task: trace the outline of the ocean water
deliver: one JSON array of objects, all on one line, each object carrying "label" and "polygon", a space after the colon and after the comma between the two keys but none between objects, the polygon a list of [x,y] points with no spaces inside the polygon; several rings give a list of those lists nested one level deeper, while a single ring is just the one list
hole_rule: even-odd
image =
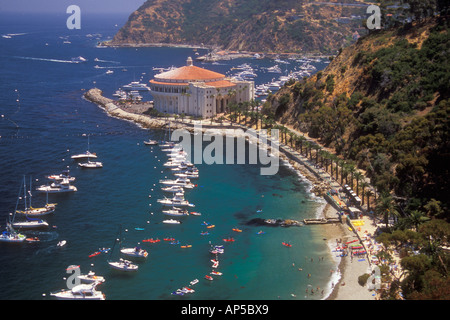
[{"label": "ocean water", "polygon": [[[126,20],[126,16],[83,16],[82,30],[67,30],[66,24],[67,15],[2,15],[0,22],[0,116],[0,224],[3,231],[9,213],[14,211],[23,175],[32,178],[33,187],[47,183],[46,175],[58,173],[67,168],[71,170],[78,192],[65,195],[49,195],[50,202],[58,202],[56,213],[46,218],[51,229],[25,233],[41,238],[40,242],[15,245],[0,243],[0,299],[29,300],[50,299],[49,293],[66,288],[67,266],[79,265],[83,274],[91,270],[107,279],[100,287],[108,299],[194,300],[299,299],[322,299],[322,294],[306,294],[305,290],[311,288],[329,291],[331,270],[336,266],[319,228],[310,226],[286,228],[254,225],[247,222],[255,218],[290,218],[299,220],[315,216],[324,204],[308,192],[310,185],[287,166],[281,166],[277,176],[261,176],[259,165],[197,165],[200,172],[197,188],[186,193],[186,197],[202,215],[185,217],[181,225],[162,224],[165,217],[157,200],[162,197],[159,180],[172,175],[162,166],[168,157],[157,147],[146,146],[141,142],[149,138],[162,139],[164,132],[156,130],[145,130],[132,123],[109,117],[103,110],[82,98],[83,92],[93,87],[101,88],[108,97],[122,85],[135,81],[147,82],[156,72],[152,67],[184,66],[187,56],[194,56],[195,52],[188,48],[97,48],[96,42],[110,38]],[[130,276],[112,271],[106,263],[109,258],[118,259],[118,246],[110,255],[102,254],[89,259],[90,254],[103,247],[112,247],[120,229],[124,246],[140,245],[149,252],[147,261],[139,263],[139,272]],[[90,151],[97,153],[104,166],[101,170],[80,169],[69,155],[87,150],[88,134]],[[268,60],[239,59],[215,64],[195,64],[226,74],[234,66],[247,62],[256,67],[271,67],[275,62]],[[219,256],[219,271],[224,274],[209,282],[203,278],[212,271],[210,244],[223,244],[226,252]],[[170,237],[193,247],[184,249],[164,241],[155,244],[142,243],[142,239]],[[195,293],[183,296],[174,296],[170,293],[188,284],[192,279],[199,279]],[[256,84],[268,82],[275,75],[259,72]],[[45,197],[33,192],[33,206],[45,204]],[[84,63],[72,63],[71,59],[80,56],[89,60]],[[236,241],[226,244],[222,239],[233,235]],[[67,245],[61,249],[55,245],[61,240],[67,240]],[[204,221],[214,224],[215,228],[205,229]],[[292,248],[283,247],[282,241],[291,242]],[[231,230],[235,227],[243,230],[240,234]],[[204,231],[209,231],[210,235],[200,235]],[[319,69],[325,65],[316,64]]]}]

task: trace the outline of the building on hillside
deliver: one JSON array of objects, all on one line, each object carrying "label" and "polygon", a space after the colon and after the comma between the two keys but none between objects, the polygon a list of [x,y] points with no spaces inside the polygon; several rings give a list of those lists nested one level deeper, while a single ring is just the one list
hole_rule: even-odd
[{"label": "building on hillside", "polygon": [[205,118],[209,118],[217,114],[226,112],[229,104],[233,102],[239,103],[254,100],[254,81],[244,81],[226,77],[222,74],[198,67],[193,65],[193,60],[189,57],[185,66],[174,69],[155,75],[154,79],[150,80],[150,87],[155,109],[159,112],[173,114],[182,114]]}]

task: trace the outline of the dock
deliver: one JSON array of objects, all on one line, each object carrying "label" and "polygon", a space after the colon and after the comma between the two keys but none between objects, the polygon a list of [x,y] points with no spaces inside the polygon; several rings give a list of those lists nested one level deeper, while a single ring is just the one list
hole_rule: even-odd
[{"label": "dock", "polygon": [[321,224],[342,223],[340,218],[317,218],[315,219],[304,219],[303,221],[304,225]]}]

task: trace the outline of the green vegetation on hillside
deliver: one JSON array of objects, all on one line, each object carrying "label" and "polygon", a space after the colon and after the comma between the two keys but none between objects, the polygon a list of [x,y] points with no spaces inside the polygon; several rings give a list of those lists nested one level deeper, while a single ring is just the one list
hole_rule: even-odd
[{"label": "green vegetation on hillside", "polygon": [[[397,289],[401,288],[403,296],[408,299],[450,299],[450,282],[449,278],[450,258],[444,247],[449,245],[450,230],[449,197],[450,129],[450,41],[448,17],[442,15],[431,19],[421,16],[420,21],[403,24],[397,28],[374,32],[358,40],[356,44],[343,50],[326,69],[306,80],[290,84],[268,99],[266,107],[271,109],[277,120],[286,123],[316,139],[325,147],[333,148],[336,153],[334,157],[322,151],[320,146],[316,146],[316,157],[324,157],[324,169],[328,171],[331,159],[331,173],[340,174],[341,184],[351,174],[352,184],[356,166],[363,171],[369,178],[376,191],[376,201],[372,203],[375,214],[385,221],[387,227],[378,240],[401,252],[402,278],[396,278],[385,269],[384,274],[391,278],[392,288],[381,295],[384,299],[398,298]],[[387,250],[383,257],[389,261],[393,258]],[[391,218],[396,222],[393,226],[387,223]]]}]

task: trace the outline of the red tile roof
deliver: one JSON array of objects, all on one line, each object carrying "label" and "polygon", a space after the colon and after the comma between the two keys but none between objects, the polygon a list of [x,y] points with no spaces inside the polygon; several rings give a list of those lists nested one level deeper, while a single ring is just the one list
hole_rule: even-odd
[{"label": "red tile roof", "polygon": [[203,81],[214,80],[222,80],[226,77],[224,75],[216,72],[201,68],[196,66],[191,65],[189,66],[185,66],[161,73],[155,76],[156,81],[162,81],[166,80],[173,81],[200,81],[205,80]]}]

